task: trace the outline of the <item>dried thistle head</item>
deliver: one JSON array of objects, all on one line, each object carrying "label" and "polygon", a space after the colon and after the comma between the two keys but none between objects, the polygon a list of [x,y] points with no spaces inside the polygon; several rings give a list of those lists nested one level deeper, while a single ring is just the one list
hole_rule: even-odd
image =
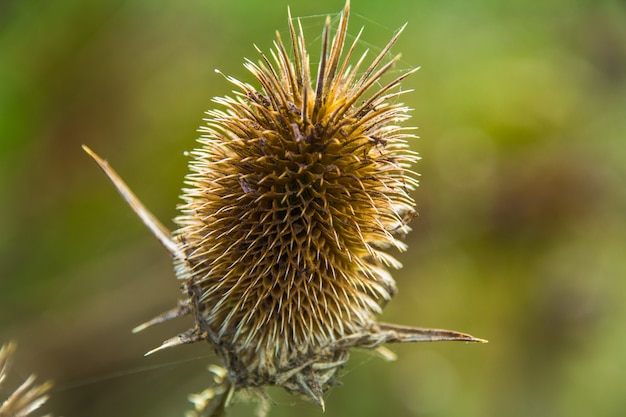
[{"label": "dried thistle head", "polygon": [[337,370],[347,361],[351,347],[378,349],[383,343],[448,340],[481,341],[471,336],[451,331],[403,327],[376,322],[376,317],[397,290],[388,269],[401,266],[386,250],[393,248],[405,250],[401,237],[410,230],[406,224],[415,214],[415,204],[409,193],[417,186],[416,174],[409,167],[418,160],[405,141],[415,136],[403,124],[409,117],[407,107],[397,101],[401,81],[414,71],[407,71],[386,84],[381,81],[399,57],[384,62],[400,31],[368,65],[365,54],[353,62],[353,54],[359,38],[346,45],[349,6],[347,2],[332,38],[329,18],[323,28],[321,53],[316,75],[312,75],[302,30],[289,18],[290,42],[284,43],[279,34],[270,58],[260,51],[260,63],[244,63],[259,84],[251,85],[227,76],[237,89],[234,96],[213,99],[223,109],[209,111],[199,148],[191,152],[192,158],[175,231],[173,236],[149,213],[105,162],[87,149],[174,258],[177,277],[183,281],[184,298],[176,308],[138,327],[136,331],[165,320],[190,314],[195,318],[195,326],[155,350],[204,339],[214,348],[227,372],[223,383],[235,390],[275,385],[305,396],[323,407],[323,393],[335,382]]},{"label": "dried thistle head", "polygon": [[[37,385],[35,383],[35,376],[31,375],[21,384],[0,406],[0,417],[25,417],[29,415],[44,404],[48,398],[47,394],[53,383],[47,382]],[[15,343],[4,344],[0,349],[0,386],[6,377],[15,349]]]}]

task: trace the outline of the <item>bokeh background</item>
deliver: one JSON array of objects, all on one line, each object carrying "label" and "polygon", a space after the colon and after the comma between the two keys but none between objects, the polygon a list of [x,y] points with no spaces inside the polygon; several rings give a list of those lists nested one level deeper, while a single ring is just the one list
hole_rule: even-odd
[{"label": "bokeh background", "polygon": [[[393,364],[357,351],[345,371],[342,385],[328,393],[326,416],[619,416],[626,411],[626,5],[618,0],[475,1],[352,0],[351,34],[366,26],[362,45],[378,51],[404,22],[410,23],[394,50],[404,55],[396,69],[423,67],[402,86],[416,91],[404,97],[422,138],[412,144],[424,159],[418,164],[422,186],[415,192],[420,214],[408,239],[410,251],[397,255],[406,267],[395,273],[400,291],[381,318],[389,322],[462,330],[490,340],[488,345],[445,344],[389,346],[400,356]],[[0,399],[32,371],[57,383],[47,410],[66,417],[143,416],[181,416],[188,407],[187,394],[200,391],[211,381],[206,367],[214,358],[203,344],[180,347],[144,359],[143,353],[190,326],[184,318],[132,336],[130,328],[175,305],[179,292],[168,256],[130,211],[80,146],[84,142],[108,159],[156,216],[171,227],[187,162],[183,152],[192,149],[204,110],[213,107],[210,97],[229,94],[232,88],[214,69],[251,81],[242,64],[244,57],[256,59],[253,43],[268,51],[277,29],[286,35],[287,4],[302,21],[314,50],[325,14],[337,19],[343,0],[309,2],[192,0],[183,2],[142,0],[5,0],[0,3],[0,341],[17,340],[19,349],[9,380],[0,390]],[[272,416],[321,416],[321,409],[272,389]],[[232,416],[253,415],[253,406],[237,405]]]}]

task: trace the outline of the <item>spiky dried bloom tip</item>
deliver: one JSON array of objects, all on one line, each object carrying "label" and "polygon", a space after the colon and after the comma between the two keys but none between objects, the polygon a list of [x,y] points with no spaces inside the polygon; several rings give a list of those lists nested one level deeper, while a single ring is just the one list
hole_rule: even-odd
[{"label": "spiky dried bloom tip", "polygon": [[[37,385],[35,383],[35,376],[31,375],[27,380],[10,395],[0,406],[0,417],[26,417],[41,406],[47,401],[48,397],[47,393],[52,386],[51,382],[47,382]],[[0,386],[6,377],[15,348],[15,343],[4,344],[0,349]]]},{"label": "spiky dried bloom tip", "polygon": [[[385,60],[399,35],[400,30],[368,66],[365,55],[353,60],[360,33],[350,44],[346,44],[349,6],[347,2],[333,37],[329,18],[323,30],[321,54],[316,75],[312,76],[302,26],[289,19],[290,42],[284,44],[279,34],[269,58],[260,51],[260,63],[244,63],[261,88],[227,77],[238,89],[233,96],[213,99],[224,109],[209,111],[199,148],[191,152],[192,158],[174,237],[151,215],[106,162],[86,148],[126,200],[175,259],[177,276],[182,280],[185,297],[177,307],[134,329],[140,331],[151,325],[190,314],[195,318],[195,327],[147,353],[203,339],[212,345],[227,372],[223,385],[192,399],[199,409],[223,409],[234,391],[274,385],[305,396],[324,407],[322,394],[335,382],[337,370],[347,361],[351,347],[381,349],[383,343],[454,340],[482,342],[470,335],[444,330],[404,327],[376,322],[376,316],[395,292],[395,283],[388,270],[401,265],[386,251],[390,248],[406,249],[400,237],[409,231],[407,224],[416,211],[410,192],[418,183],[410,167],[418,159],[405,142],[413,136],[404,125],[410,109],[398,102],[401,81],[414,71],[407,71],[385,84],[382,80],[399,57]],[[205,405],[206,395],[215,397],[216,404]]]}]

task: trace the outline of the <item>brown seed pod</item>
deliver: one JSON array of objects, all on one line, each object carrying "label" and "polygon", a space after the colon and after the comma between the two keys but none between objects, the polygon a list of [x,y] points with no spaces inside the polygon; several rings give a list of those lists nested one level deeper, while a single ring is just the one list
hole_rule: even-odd
[{"label": "brown seed pod", "polygon": [[[136,328],[137,332],[153,324],[191,313],[195,319],[195,327],[150,352],[185,343],[206,340],[216,351],[227,373],[217,379],[232,391],[274,385],[304,395],[323,407],[323,393],[331,386],[353,347],[380,349],[383,343],[455,340],[478,342],[483,340],[452,331],[403,327],[376,322],[376,316],[397,290],[388,269],[401,267],[398,261],[386,252],[388,248],[406,249],[400,238],[409,230],[407,223],[415,214],[415,204],[409,193],[417,184],[416,175],[409,167],[418,160],[405,141],[413,137],[402,124],[409,118],[407,107],[397,102],[401,81],[414,71],[407,71],[381,87],[381,79],[399,58],[383,63],[401,30],[365,68],[365,56],[350,64],[359,36],[345,49],[350,2],[344,8],[336,33],[331,39],[330,18],[325,22],[318,72],[313,80],[301,25],[298,31],[289,17],[290,42],[286,45],[278,34],[270,59],[260,51],[260,63],[246,62],[245,67],[253,74],[261,88],[227,77],[238,89],[234,96],[213,99],[223,109],[209,111],[199,148],[193,151],[179,215],[175,220],[180,228],[171,235],[143,206],[109,166],[86,147],[132,207],[174,257],[176,274],[183,282],[185,296],[178,307]],[[221,390],[221,402],[229,396]]]}]

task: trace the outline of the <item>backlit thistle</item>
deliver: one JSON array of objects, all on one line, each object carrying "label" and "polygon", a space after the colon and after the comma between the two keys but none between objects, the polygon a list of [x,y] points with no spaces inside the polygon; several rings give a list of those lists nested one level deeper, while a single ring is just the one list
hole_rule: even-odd
[{"label": "backlit thistle", "polygon": [[[24,417],[28,416],[46,402],[48,398],[47,394],[52,385],[49,381],[39,385],[35,384],[35,376],[31,375],[0,405],[0,417]],[[15,344],[10,343],[0,347],[0,386],[6,377],[15,348]]]},{"label": "backlit thistle", "polygon": [[[347,3],[333,37],[328,18],[321,38],[322,46],[316,73],[312,73],[301,26],[289,18],[289,42],[278,37],[269,56],[260,52],[259,64],[247,60],[245,66],[255,78],[254,86],[227,76],[237,89],[234,96],[213,99],[222,109],[209,111],[199,148],[193,151],[179,215],[175,220],[179,227],[172,235],[154,219],[106,163],[88,150],[126,199],[173,256],[178,279],[183,280],[184,297],[178,307],[137,328],[137,332],[155,323],[189,314],[195,318],[195,326],[155,350],[204,339],[213,347],[227,372],[218,381],[232,391],[273,385],[304,395],[323,407],[323,393],[336,381],[338,369],[347,362],[351,347],[381,349],[383,343],[449,340],[481,341],[468,335],[451,331],[403,327],[376,322],[376,317],[397,290],[388,269],[401,266],[387,251],[392,248],[405,250],[401,237],[408,232],[407,222],[415,215],[415,205],[410,193],[418,183],[410,168],[417,158],[405,142],[413,136],[403,124],[408,118],[408,108],[399,102],[401,81],[414,71],[407,71],[386,84],[382,80],[399,57],[384,61],[400,32],[369,63],[364,55],[353,60],[358,38],[346,44],[349,7]],[[220,390],[220,405],[230,397]]]}]

